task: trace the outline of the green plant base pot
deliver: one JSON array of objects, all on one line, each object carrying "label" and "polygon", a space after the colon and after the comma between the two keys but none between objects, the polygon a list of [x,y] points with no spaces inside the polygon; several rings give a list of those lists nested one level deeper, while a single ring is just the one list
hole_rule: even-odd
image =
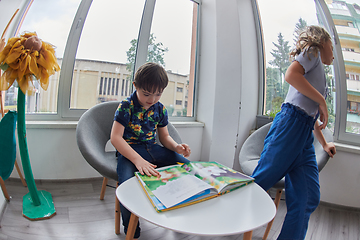
[{"label": "green plant base pot", "polygon": [[48,219],[52,217],[56,214],[56,212],[51,194],[47,191],[41,190],[42,191],[38,191],[38,194],[41,204],[37,206],[35,206],[32,200],[30,193],[27,193],[23,198],[23,216],[28,219],[31,220],[39,220]]}]

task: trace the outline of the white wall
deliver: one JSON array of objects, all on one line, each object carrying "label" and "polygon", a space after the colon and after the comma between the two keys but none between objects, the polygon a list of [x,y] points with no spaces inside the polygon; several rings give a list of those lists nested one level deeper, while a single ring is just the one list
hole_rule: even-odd
[{"label": "white wall", "polygon": [[334,158],[330,159],[327,164],[320,173],[320,181],[321,197],[321,201],[344,206],[360,208],[360,161],[359,157],[360,151],[358,150],[354,152],[349,152],[342,150],[337,146],[337,152]]},{"label": "white wall", "polygon": [[[96,177],[100,176],[83,158],[77,147],[76,138],[76,125],[74,124],[64,126],[60,128],[59,125],[50,126],[42,124],[34,125],[29,123],[26,130],[27,142],[31,167],[34,179],[71,179]],[[19,152],[17,150],[17,159],[20,166],[22,167]],[[18,176],[17,171],[13,171],[11,177]]]},{"label": "white wall", "polygon": [[217,161],[229,166],[238,168],[237,157],[239,145],[246,139],[250,130],[254,126],[257,107],[258,72],[257,51],[254,18],[252,14],[251,0],[226,0],[220,1],[210,0],[202,2],[200,45],[200,74],[198,108],[198,120],[205,123],[201,155],[201,160]]},{"label": "white wall", "polygon": [[0,194],[0,219],[1,219],[4,209],[5,211],[6,200],[3,194]]},{"label": "white wall", "polygon": [[234,158],[234,163],[233,168],[240,171],[239,158],[239,154],[242,145],[248,136],[249,136],[250,130],[255,128],[255,124],[258,106],[259,72],[258,50],[254,18],[251,1],[245,1],[237,0],[238,5],[237,8],[240,18],[241,40],[241,112],[237,127],[238,129],[238,135]]}]

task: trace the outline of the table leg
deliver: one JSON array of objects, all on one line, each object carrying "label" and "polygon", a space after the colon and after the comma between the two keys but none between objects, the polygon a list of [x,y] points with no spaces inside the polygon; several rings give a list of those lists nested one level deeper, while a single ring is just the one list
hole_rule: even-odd
[{"label": "table leg", "polygon": [[252,235],[253,231],[248,231],[250,232],[245,232],[243,238],[243,240],[251,240],[252,239]]},{"label": "table leg", "polygon": [[131,215],[129,223],[127,232],[126,236],[126,240],[132,240],[134,237],[135,232],[137,224],[138,224],[139,217],[132,213],[131,214]]}]

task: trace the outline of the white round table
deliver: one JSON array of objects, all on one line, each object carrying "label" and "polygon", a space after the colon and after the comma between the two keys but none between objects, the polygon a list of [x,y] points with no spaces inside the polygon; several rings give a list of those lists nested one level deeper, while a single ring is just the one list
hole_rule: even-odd
[{"label": "white round table", "polygon": [[215,198],[181,208],[159,213],[153,207],[135,176],[117,187],[116,191],[116,195],[119,200],[132,214],[126,239],[132,239],[138,219],[139,217],[154,224],[177,232],[188,234],[212,236],[221,236],[239,234],[247,232],[266,224],[274,218],[276,210],[273,200],[270,197],[262,188],[255,183],[253,183]]}]

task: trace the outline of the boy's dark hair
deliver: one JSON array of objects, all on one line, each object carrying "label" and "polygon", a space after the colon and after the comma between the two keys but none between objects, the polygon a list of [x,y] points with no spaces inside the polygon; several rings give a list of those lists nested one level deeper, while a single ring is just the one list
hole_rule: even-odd
[{"label": "boy's dark hair", "polygon": [[168,77],[166,72],[164,68],[158,64],[150,62],[148,62],[139,67],[135,74],[134,81],[135,87],[138,88],[142,89],[151,93],[162,92],[166,87],[168,83]]}]

